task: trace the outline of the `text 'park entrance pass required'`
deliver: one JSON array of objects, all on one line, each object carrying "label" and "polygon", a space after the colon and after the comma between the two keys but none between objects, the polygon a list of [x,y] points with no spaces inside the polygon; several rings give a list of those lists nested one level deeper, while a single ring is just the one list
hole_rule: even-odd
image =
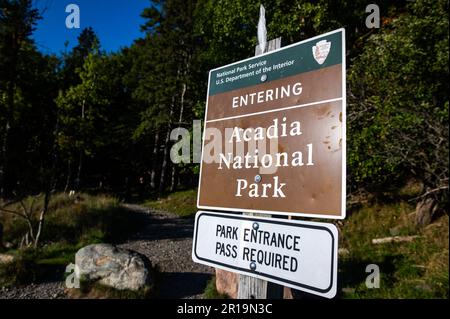
[{"label": "text 'park entrance pass required'", "polygon": [[318,218],[345,219],[346,175],[346,97],[345,29],[339,29],[265,54],[210,71],[198,197],[197,204],[199,209],[301,216]]},{"label": "text 'park entrance pass required'", "polygon": [[258,217],[205,212],[199,211],[196,216],[194,235],[192,257],[195,262],[253,277],[266,280],[306,292],[332,299],[336,294],[337,280],[337,264],[338,230],[333,224]]}]

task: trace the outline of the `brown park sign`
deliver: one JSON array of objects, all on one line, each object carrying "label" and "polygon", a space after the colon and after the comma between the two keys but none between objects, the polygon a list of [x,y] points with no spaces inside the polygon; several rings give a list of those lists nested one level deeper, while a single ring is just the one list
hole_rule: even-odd
[{"label": "brown park sign", "polygon": [[345,29],[335,31],[262,55],[210,71],[198,199],[197,205],[201,209],[240,212],[262,213],[338,219],[345,219],[346,177],[346,122]]}]

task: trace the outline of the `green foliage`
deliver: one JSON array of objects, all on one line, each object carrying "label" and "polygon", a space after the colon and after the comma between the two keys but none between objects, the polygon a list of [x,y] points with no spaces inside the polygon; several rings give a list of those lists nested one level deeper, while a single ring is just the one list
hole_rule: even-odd
[{"label": "green foliage", "polygon": [[55,56],[47,56],[38,52],[31,36],[40,17],[39,11],[33,7],[32,1],[28,0],[19,1],[4,0],[0,2],[0,194],[5,197],[12,197],[13,192],[20,193],[24,191],[19,185],[27,185],[27,191],[34,191],[42,188],[42,179],[49,166],[53,137],[55,112],[53,100],[57,93],[57,69],[59,62]]},{"label": "green foliage", "polygon": [[151,209],[169,212],[174,213],[182,217],[194,217],[197,211],[196,200],[197,202],[197,190],[188,190],[176,192],[156,200],[147,201],[143,204]]},{"label": "green foliage", "polygon": [[216,278],[214,275],[208,282],[204,292],[203,294],[203,298],[206,299],[229,299],[229,296],[222,294],[221,294],[217,291],[216,284]]},{"label": "green foliage", "polygon": [[[208,69],[252,56],[257,43],[256,32],[260,1],[167,0],[154,2],[142,12],[144,36],[129,47],[113,54],[102,53],[99,39],[91,27],[81,32],[76,46],[61,57],[45,56],[36,50],[31,35],[40,16],[29,1],[2,0],[1,4],[0,35],[0,168],[0,182],[9,193],[28,193],[41,191],[50,174],[54,174],[57,187],[67,190],[79,187],[109,190],[126,197],[138,188],[140,193],[158,190],[166,191],[171,176],[171,190],[178,185],[191,187],[198,171],[198,165],[172,165],[168,159],[168,152],[173,142],[168,137],[172,129],[180,125],[190,127],[193,119],[203,119],[204,113]],[[365,1],[340,1],[268,0],[261,3],[266,6],[268,38],[282,37],[285,45],[341,27],[346,27],[349,71],[349,124],[348,159],[351,188],[373,191],[397,188],[411,176],[425,184],[425,190],[444,185],[448,179],[448,76],[448,2],[423,0],[409,3],[382,1],[378,3],[382,10],[383,24],[380,30],[367,30],[365,23]],[[11,47],[11,31],[20,33],[23,41]]]},{"label": "green foliage", "polygon": [[351,92],[349,110],[349,148],[348,163],[353,187],[364,187],[369,190],[397,188],[411,176],[433,189],[448,181],[448,41],[448,1],[422,1],[411,2],[407,13],[402,14],[385,26],[379,34],[372,35],[368,40],[361,55],[356,58],[350,69],[349,78]]},{"label": "green foliage", "polygon": [[83,66],[79,73],[81,80],[80,84],[71,88],[66,92],[59,95],[57,102],[60,109],[60,124],[64,129],[60,130],[58,138],[60,149],[64,152],[73,153],[77,150],[82,150],[85,156],[92,156],[95,149],[101,145],[102,140],[99,138],[93,139],[94,136],[99,137],[96,133],[98,127],[105,118],[105,114],[110,101],[106,98],[104,84],[109,82],[105,73],[100,70],[102,58],[94,54],[89,54]]},{"label": "green foliage", "polygon": [[81,246],[62,243],[54,243],[38,249],[28,248],[10,252],[14,257],[13,262],[0,265],[0,286],[17,286],[26,285],[32,283],[37,283],[47,279],[62,279],[66,266],[74,262],[74,257],[76,252]]},{"label": "green foliage", "polygon": [[82,68],[85,60],[88,56],[92,53],[98,52],[100,48],[100,41],[97,36],[94,30],[90,27],[89,27],[82,30],[78,38],[78,43],[69,53],[65,52],[62,58],[63,62],[63,67],[60,73],[61,78],[63,87],[66,89],[79,84],[81,80],[77,71]]}]

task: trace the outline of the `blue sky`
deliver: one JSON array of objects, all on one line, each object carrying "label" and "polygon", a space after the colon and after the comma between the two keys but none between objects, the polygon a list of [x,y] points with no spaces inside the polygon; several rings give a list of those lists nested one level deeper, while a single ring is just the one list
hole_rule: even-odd
[{"label": "blue sky", "polygon": [[[108,52],[116,51],[122,47],[130,45],[136,38],[141,37],[140,26],[144,21],[140,16],[144,8],[150,7],[150,0],[34,0],[35,6],[40,10],[47,8],[43,15],[43,19],[39,23],[33,37],[40,51],[46,53],[54,53],[58,54],[63,52],[65,41],[69,42],[69,49],[76,45],[78,36],[83,28],[91,26],[99,36],[102,48]],[[75,4],[79,6],[80,10],[80,29],[68,29],[65,24],[66,18],[69,14],[65,12],[66,6],[70,4]]]}]

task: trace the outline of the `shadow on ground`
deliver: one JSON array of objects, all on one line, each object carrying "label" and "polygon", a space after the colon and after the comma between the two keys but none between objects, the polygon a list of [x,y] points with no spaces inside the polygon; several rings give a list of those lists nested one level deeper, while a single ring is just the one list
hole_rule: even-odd
[{"label": "shadow on ground", "polygon": [[156,213],[148,210],[135,205],[129,205],[125,206],[132,212],[135,213],[133,217],[143,227],[135,234],[129,240],[137,239],[150,241],[155,240],[192,238],[194,227],[194,219],[186,218],[182,218],[172,214],[160,212]]},{"label": "shadow on ground", "polygon": [[178,299],[189,298],[193,296],[197,296],[202,295],[206,286],[208,281],[212,278],[212,274],[187,272],[185,273],[161,273],[161,280],[162,284],[159,290],[159,298],[164,299]]}]

